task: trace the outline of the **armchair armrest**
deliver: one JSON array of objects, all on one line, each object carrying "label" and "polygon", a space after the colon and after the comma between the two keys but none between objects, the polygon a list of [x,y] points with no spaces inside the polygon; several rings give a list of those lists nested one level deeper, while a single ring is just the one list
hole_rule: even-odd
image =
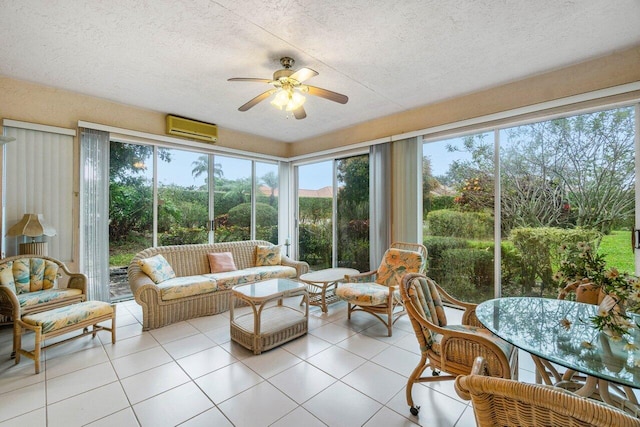
[{"label": "armchair armrest", "polygon": [[377,270],[373,270],[373,271],[366,272],[358,274],[350,275],[345,275],[345,281],[351,283],[362,283],[375,281]]},{"label": "armchair armrest", "polygon": [[436,286],[440,294],[442,299],[452,304],[462,307],[464,311],[461,323],[464,325],[480,327],[480,328],[487,329],[479,321],[475,313],[476,308],[478,304],[461,301],[455,298],[446,292],[439,284],[435,283]]}]

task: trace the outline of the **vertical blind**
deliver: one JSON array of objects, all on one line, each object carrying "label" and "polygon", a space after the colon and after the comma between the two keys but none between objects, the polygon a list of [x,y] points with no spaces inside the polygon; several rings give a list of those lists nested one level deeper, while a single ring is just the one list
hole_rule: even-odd
[{"label": "vertical blind", "polygon": [[109,217],[109,133],[95,130],[82,128],[80,132],[80,257],[80,269],[88,276],[88,299],[93,300],[110,301],[109,286],[110,282],[108,229]]},{"label": "vertical blind", "polygon": [[[73,218],[72,214],[73,196],[73,134],[64,134],[9,126],[5,126],[5,135],[15,137],[15,141],[6,144],[4,168],[6,181],[4,202],[5,216],[5,231],[19,221],[25,213],[41,213],[47,223],[55,228],[56,236],[46,238],[48,242],[48,255],[64,262],[73,261]],[[24,237],[5,237],[6,256],[18,255],[18,244],[23,242]]]}]

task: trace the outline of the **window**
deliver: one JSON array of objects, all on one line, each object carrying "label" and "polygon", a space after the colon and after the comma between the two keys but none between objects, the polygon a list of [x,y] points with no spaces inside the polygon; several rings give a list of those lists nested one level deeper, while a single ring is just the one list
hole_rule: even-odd
[{"label": "window", "polygon": [[297,191],[298,245],[299,259],[308,262],[312,270],[334,267],[344,267],[355,268],[361,271],[369,271],[369,159],[367,154],[297,166],[298,187]]},{"label": "window", "polygon": [[[557,297],[559,283],[556,275],[561,258],[558,248],[563,244],[575,245],[582,240],[594,245],[605,258],[608,266],[631,273],[638,271],[631,243],[632,230],[636,228],[635,167],[635,117],[638,106],[617,108],[558,118],[496,130],[492,132],[424,143],[423,187],[425,220],[425,243],[429,252],[429,274],[457,297],[472,301],[482,301],[495,296],[537,296]],[[500,266],[499,274],[494,274],[494,266]]]}]

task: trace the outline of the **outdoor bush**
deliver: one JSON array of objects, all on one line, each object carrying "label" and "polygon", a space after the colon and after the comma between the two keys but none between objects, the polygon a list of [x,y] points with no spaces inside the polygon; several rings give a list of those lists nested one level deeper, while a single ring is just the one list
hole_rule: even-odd
[{"label": "outdoor bush", "polygon": [[491,238],[493,235],[493,218],[491,214],[484,212],[464,212],[445,209],[428,212],[427,219],[429,234],[436,236],[446,236],[464,238],[472,238],[476,239]]},{"label": "outdoor bush", "polygon": [[[251,203],[244,203],[230,209],[228,213],[228,220],[229,224],[241,227],[249,227],[251,222]],[[276,209],[269,205],[264,203],[256,203],[256,224],[261,225],[270,225],[277,224],[278,218],[278,214]]]},{"label": "outdoor bush", "polygon": [[430,211],[433,211],[445,209],[450,209],[455,206],[454,201],[454,196],[432,196],[430,199]]},{"label": "outdoor bush", "polygon": [[533,288],[540,287],[540,294],[550,293],[555,290],[552,278],[554,267],[558,265],[558,249],[561,244],[575,245],[579,242],[587,242],[597,247],[597,242],[600,237],[600,233],[594,230],[580,229],[564,229],[552,227],[540,227],[536,228],[515,228],[511,230],[509,239],[512,243],[516,253],[510,255],[509,262],[516,264],[508,266],[517,271],[513,278],[520,287],[519,295],[530,295]]},{"label": "outdoor bush", "polygon": [[308,262],[310,266],[318,268],[326,268],[330,266],[331,262],[331,251],[332,237],[331,220],[318,223],[300,223],[299,228],[299,238],[300,260]]},{"label": "outdoor bush", "polygon": [[428,275],[439,283],[443,277],[444,268],[442,264],[442,258],[445,251],[452,249],[460,249],[468,246],[467,240],[453,237],[431,236],[425,236],[424,240],[424,244],[427,249],[427,256],[428,260],[427,275]]},{"label": "outdoor bush", "polygon": [[493,295],[494,281],[494,261],[493,246],[485,249],[466,248],[458,249],[448,249],[443,252],[441,261],[442,271],[442,282],[448,291],[453,295],[465,301],[481,301],[486,299],[490,299]]},{"label": "outdoor bush", "polygon": [[166,245],[202,244],[208,242],[208,230],[204,227],[195,227],[191,228],[181,227],[172,227],[170,231],[165,232],[159,235],[159,244],[163,246]]},{"label": "outdoor bush", "polygon": [[250,239],[250,232],[249,227],[229,226],[216,226],[214,233],[214,242],[226,242],[248,240]]}]

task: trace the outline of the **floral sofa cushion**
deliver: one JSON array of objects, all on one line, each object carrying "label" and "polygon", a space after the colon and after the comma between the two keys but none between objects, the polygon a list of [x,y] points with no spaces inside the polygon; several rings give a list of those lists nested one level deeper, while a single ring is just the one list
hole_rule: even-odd
[{"label": "floral sofa cushion", "polygon": [[210,292],[215,292],[218,288],[216,281],[212,278],[201,275],[195,275],[197,276],[176,277],[163,281],[157,285],[160,290],[161,299],[167,301]]},{"label": "floral sofa cushion", "polygon": [[297,273],[295,268],[288,266],[278,265],[276,266],[267,266],[253,267],[245,268],[243,271],[250,273],[254,273],[259,275],[258,280],[265,280],[277,278],[295,278]]},{"label": "floral sofa cushion", "polygon": [[63,289],[54,289],[23,293],[16,295],[21,308],[24,308],[36,306],[40,304],[54,302],[57,300],[63,300],[75,296],[82,295],[82,291],[80,289],[68,288]]}]

